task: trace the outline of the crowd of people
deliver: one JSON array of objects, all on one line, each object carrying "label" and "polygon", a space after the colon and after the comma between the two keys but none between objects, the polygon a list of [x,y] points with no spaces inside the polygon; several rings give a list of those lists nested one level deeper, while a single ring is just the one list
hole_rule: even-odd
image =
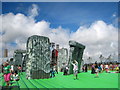
[{"label": "crowd of people", "polygon": [[[72,61],[74,62],[70,62],[73,66],[73,68],[74,80],[78,79],[78,62],[75,60]],[[68,75],[69,68],[67,64],[63,63],[63,67],[61,68],[61,72],[63,72],[63,75]],[[50,72],[50,76],[51,78],[55,77],[56,72],[56,68],[54,67],[53,67]]]},{"label": "crowd of people", "polygon": [[[83,72],[87,71],[85,70],[89,68],[89,70],[91,70],[91,74],[96,74],[95,78],[96,77],[98,77],[98,73],[101,73],[105,71],[107,73],[120,73],[120,63],[111,63],[113,62],[109,63],[99,63],[95,62],[94,64],[90,64],[86,65],[88,64],[83,65],[82,69],[82,73]],[[110,71],[114,71],[115,72],[110,72]],[[88,68],[86,68],[87,66]]]},{"label": "crowd of people", "polygon": [[[120,63],[112,64],[114,63],[99,63],[95,62],[94,64],[84,64],[82,68],[82,72],[88,72],[88,70],[91,70],[91,74],[96,74],[95,77],[98,77],[98,74],[103,72],[110,73],[120,73]],[[19,81],[20,79],[20,75],[22,75],[22,69],[21,65],[10,65],[8,61],[7,61],[3,63],[2,66],[2,71],[4,78],[5,81],[7,86],[9,86],[11,84],[10,81]],[[74,62],[70,62],[73,67],[74,80],[78,79],[78,62],[75,60],[72,61]],[[56,72],[58,75],[58,72],[56,68],[56,66],[55,66],[51,68],[50,74],[50,78],[56,77],[55,76]],[[68,75],[69,68],[67,64],[64,64],[64,66],[61,70],[62,73],[63,71],[63,75]],[[111,72],[112,71],[114,72]]]},{"label": "crowd of people", "polygon": [[7,61],[3,63],[2,66],[2,71],[4,79],[4,81],[5,81],[7,86],[9,86],[13,83],[10,82],[15,81],[19,81],[20,77],[19,77],[22,73],[21,74],[22,70],[22,69],[21,65],[17,65],[13,66],[15,65],[10,65],[8,61]]},{"label": "crowd of people", "polygon": [[[91,74],[95,74],[95,78],[98,78],[99,77],[98,74],[103,72],[110,73],[120,73],[120,63],[111,63],[113,62],[109,63],[98,63],[96,62],[92,64],[84,64],[82,67],[82,72],[88,72],[88,70],[91,71]],[[72,61],[74,62],[70,62],[73,66],[73,68],[74,80],[78,79],[78,71],[79,73],[78,68],[78,62],[75,60]],[[64,63],[62,68],[61,71],[62,73],[63,71],[63,75],[68,75],[69,68],[67,64]],[[56,72],[54,68],[51,70],[51,77],[55,77],[55,72]]]}]

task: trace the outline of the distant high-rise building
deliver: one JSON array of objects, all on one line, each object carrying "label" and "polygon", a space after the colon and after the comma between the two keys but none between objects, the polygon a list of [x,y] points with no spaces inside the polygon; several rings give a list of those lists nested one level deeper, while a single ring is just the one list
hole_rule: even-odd
[{"label": "distant high-rise building", "polygon": [[4,52],[4,57],[8,57],[8,49],[5,49]]}]

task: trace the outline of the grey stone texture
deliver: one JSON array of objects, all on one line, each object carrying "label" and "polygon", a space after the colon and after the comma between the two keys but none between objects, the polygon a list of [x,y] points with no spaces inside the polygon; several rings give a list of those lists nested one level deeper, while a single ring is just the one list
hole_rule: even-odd
[{"label": "grey stone texture", "polygon": [[85,46],[75,41],[69,41],[70,50],[69,53],[69,63],[68,61],[69,69],[69,74],[73,74],[73,64],[72,66],[70,62],[74,62],[72,61],[75,60],[78,62],[78,73],[80,70],[81,64],[84,50],[85,48]]},{"label": "grey stone texture", "polygon": [[19,49],[21,50],[16,50],[15,49],[14,54],[13,58],[14,56],[13,64],[16,65],[22,65],[23,61],[24,54],[27,52],[24,50]]},{"label": "grey stone texture", "polygon": [[63,63],[67,64],[68,62],[68,49],[66,48],[62,48],[58,50],[58,70],[60,71],[63,66]]},{"label": "grey stone texture", "polygon": [[26,78],[31,79],[38,79],[49,78],[50,74],[50,42],[48,37],[34,35],[30,37],[29,37],[27,41],[27,54],[26,69]]},{"label": "grey stone texture", "polygon": [[26,53],[23,58],[22,67],[22,71],[25,72],[26,70],[26,66],[28,55]]}]

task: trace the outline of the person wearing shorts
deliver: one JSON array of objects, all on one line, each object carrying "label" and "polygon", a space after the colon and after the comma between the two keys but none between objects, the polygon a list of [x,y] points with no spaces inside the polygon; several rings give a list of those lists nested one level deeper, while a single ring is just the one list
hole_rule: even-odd
[{"label": "person wearing shorts", "polygon": [[7,85],[8,87],[9,85],[10,78],[11,74],[11,71],[10,73],[11,68],[7,62],[5,62],[4,65],[3,71],[4,75],[4,79]]},{"label": "person wearing shorts", "polygon": [[108,73],[109,69],[108,71],[109,67],[107,63],[105,66],[106,73]]},{"label": "person wearing shorts", "polygon": [[[78,70],[74,70],[74,75],[77,76],[78,72]],[[77,80],[77,77],[76,78]]]},{"label": "person wearing shorts", "polygon": [[73,65],[73,69],[74,75],[76,78],[73,80],[78,79],[78,74],[77,76],[78,72],[78,63],[75,59],[72,64],[72,61],[71,64]]}]

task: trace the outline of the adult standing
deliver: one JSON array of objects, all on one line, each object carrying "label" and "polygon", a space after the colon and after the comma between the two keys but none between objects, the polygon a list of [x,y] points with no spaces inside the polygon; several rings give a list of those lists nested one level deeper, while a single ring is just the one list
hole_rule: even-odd
[{"label": "adult standing", "polygon": [[73,80],[78,79],[78,74],[77,76],[78,72],[78,63],[75,59],[72,64],[72,61],[71,63],[73,66],[73,70],[75,78],[75,79]]},{"label": "adult standing", "polygon": [[85,65],[83,65],[82,68],[82,72],[85,72]]},{"label": "adult standing", "polygon": [[98,65],[99,64],[95,63],[95,67],[96,79],[98,76],[99,70],[98,69]]},{"label": "adult standing", "polygon": [[87,68],[87,64],[85,64],[85,72],[87,72],[88,66]]},{"label": "adult standing", "polygon": [[3,74],[4,65],[3,63],[2,66],[2,72]]},{"label": "adult standing", "polygon": [[101,72],[103,72],[104,68],[103,70],[103,66],[102,62],[100,66],[101,68]]},{"label": "adult standing", "polygon": [[95,72],[95,64],[92,64],[92,67],[91,74],[94,74]]},{"label": "adult standing", "polygon": [[106,73],[108,73],[108,71],[109,67],[107,63],[105,66]]},{"label": "adult standing", "polygon": [[120,62],[118,66],[119,68],[119,74],[120,72]]},{"label": "adult standing", "polygon": [[114,69],[114,64],[112,64],[112,72]]}]

